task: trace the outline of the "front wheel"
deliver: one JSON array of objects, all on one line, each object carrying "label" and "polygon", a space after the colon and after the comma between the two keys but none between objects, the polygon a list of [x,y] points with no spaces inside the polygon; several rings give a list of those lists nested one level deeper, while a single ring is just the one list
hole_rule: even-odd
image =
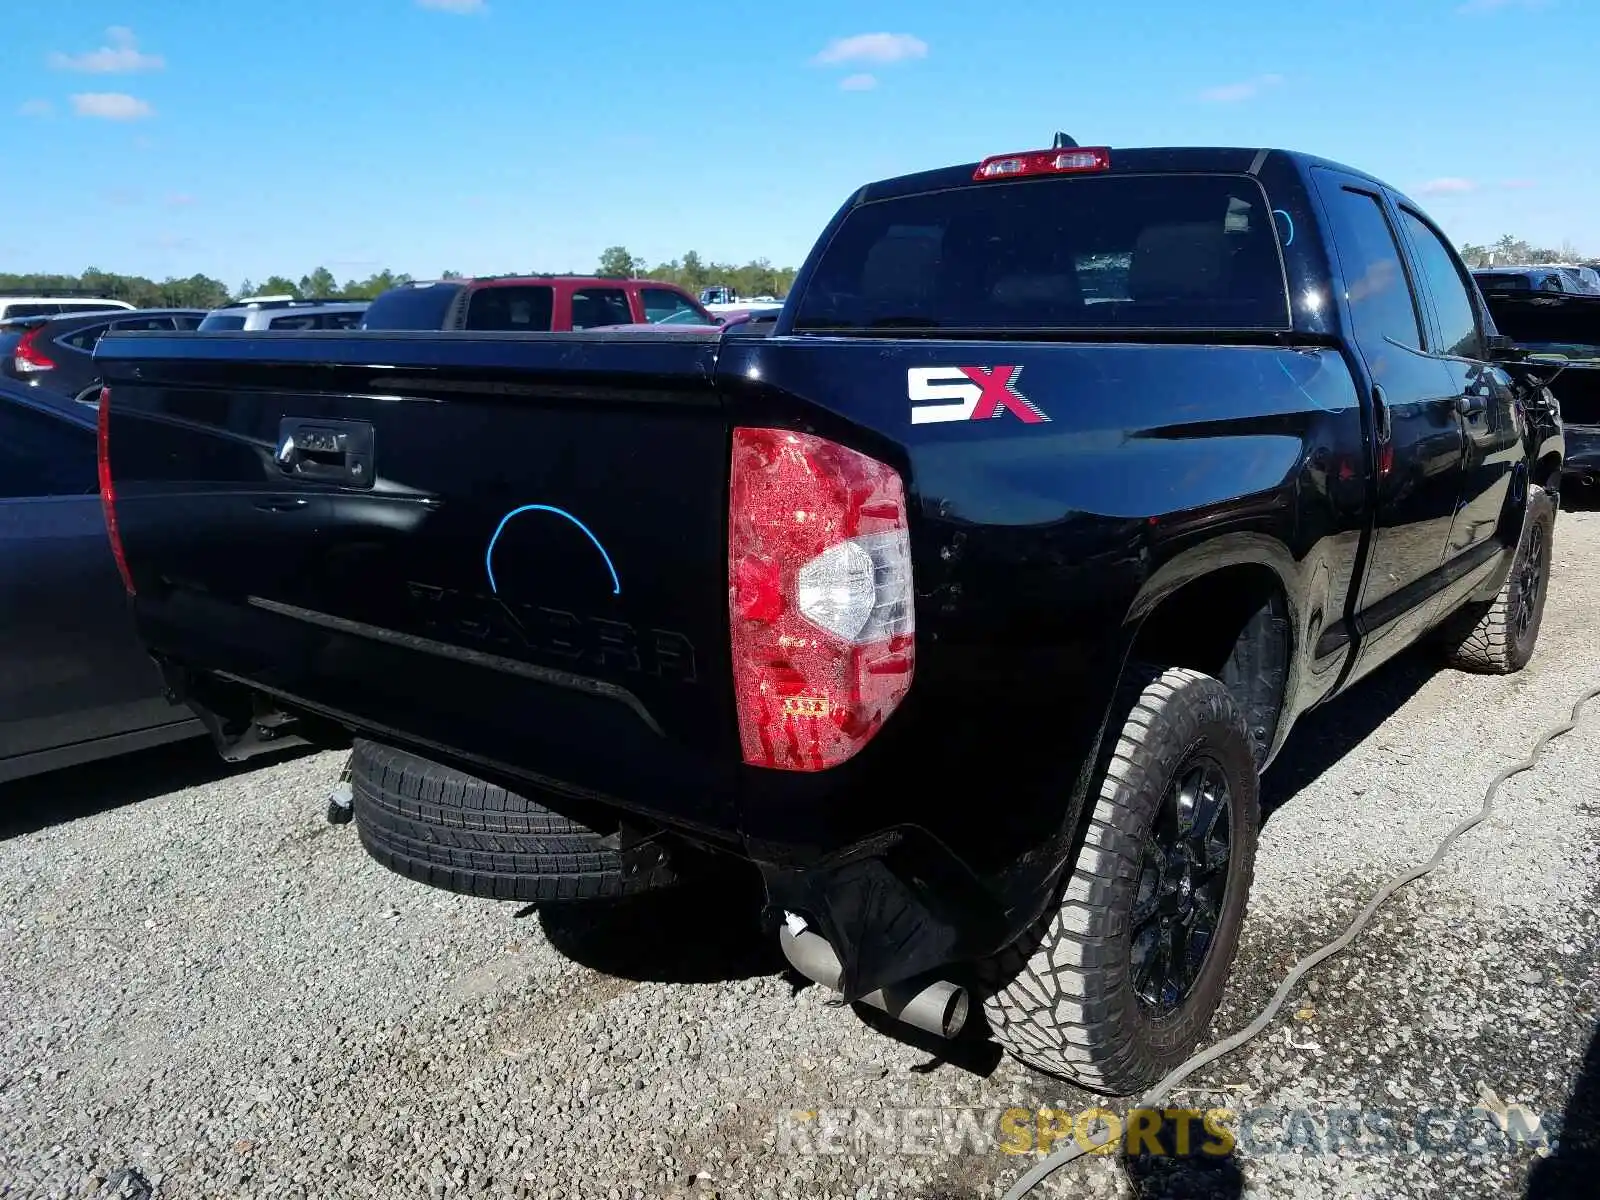
[{"label": "front wheel", "polygon": [[1130,1095],[1163,1077],[1190,1055],[1218,1005],[1237,947],[1251,881],[1259,824],[1259,783],[1250,734],[1233,696],[1222,682],[1191,669],[1143,670],[1098,791],[1076,862],[1067,874],[1058,905],[1019,944],[986,966],[985,1013],[995,1038],[1028,1065],[1108,1095]]}]

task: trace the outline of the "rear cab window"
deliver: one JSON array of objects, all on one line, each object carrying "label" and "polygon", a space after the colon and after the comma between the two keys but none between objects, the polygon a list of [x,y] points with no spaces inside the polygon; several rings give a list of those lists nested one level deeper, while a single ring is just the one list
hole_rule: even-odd
[{"label": "rear cab window", "polygon": [[465,324],[465,329],[480,331],[547,332],[551,330],[554,298],[554,289],[547,285],[506,285],[485,287],[474,290],[468,303]]},{"label": "rear cab window", "polygon": [[1218,174],[1129,174],[986,183],[867,202],[847,214],[817,264],[796,310],[796,331],[892,331],[898,328],[1085,330],[1122,329],[1287,329],[1291,321],[1274,217],[1260,184],[1249,177]]},{"label": "rear cab window", "polygon": [[1508,273],[1481,273],[1475,273],[1475,279],[1482,291],[1524,291],[1531,290],[1530,280],[1524,275]]}]

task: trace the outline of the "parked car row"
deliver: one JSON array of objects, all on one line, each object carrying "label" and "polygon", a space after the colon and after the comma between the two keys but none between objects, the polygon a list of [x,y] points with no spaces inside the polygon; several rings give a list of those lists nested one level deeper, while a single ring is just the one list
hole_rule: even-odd
[{"label": "parked car row", "polygon": [[1473,274],[1480,289],[1486,292],[1531,291],[1583,295],[1600,295],[1600,271],[1589,265],[1546,264],[1534,266],[1501,266],[1474,269]]}]

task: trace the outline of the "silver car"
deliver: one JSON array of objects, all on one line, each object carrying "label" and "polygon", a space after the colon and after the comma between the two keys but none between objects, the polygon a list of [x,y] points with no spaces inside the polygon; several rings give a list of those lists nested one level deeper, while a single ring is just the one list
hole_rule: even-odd
[{"label": "silver car", "polygon": [[247,331],[352,329],[357,327],[368,306],[368,301],[335,301],[301,300],[286,296],[252,297],[235,305],[213,310],[200,322],[199,331]]}]

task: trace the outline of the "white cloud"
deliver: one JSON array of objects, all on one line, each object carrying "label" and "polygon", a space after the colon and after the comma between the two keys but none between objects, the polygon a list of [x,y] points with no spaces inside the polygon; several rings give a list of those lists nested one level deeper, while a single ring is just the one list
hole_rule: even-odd
[{"label": "white cloud", "polygon": [[80,116],[119,121],[135,120],[153,116],[155,111],[147,101],[122,93],[78,93],[70,97],[74,112]]},{"label": "white cloud", "polygon": [[130,28],[119,26],[107,28],[106,34],[110,44],[93,51],[72,55],[55,52],[49,56],[49,64],[57,69],[96,73],[121,73],[164,69],[165,61],[162,56],[142,53],[138,48],[137,39]]},{"label": "white cloud", "polygon": [[1462,194],[1477,190],[1478,185],[1476,181],[1458,177],[1441,177],[1423,183],[1416,189],[1419,194],[1432,196]]},{"label": "white cloud", "polygon": [[485,0],[417,0],[417,4],[422,8],[460,14],[469,14],[487,11]]},{"label": "white cloud", "polygon": [[1280,86],[1285,79],[1279,74],[1267,74],[1252,79],[1203,89],[1199,94],[1199,98],[1205,101],[1219,103],[1236,103],[1251,99],[1266,90]]},{"label": "white cloud", "polygon": [[870,90],[876,87],[878,83],[877,77],[869,73],[862,73],[848,76],[841,80],[839,85],[842,91],[861,91]]},{"label": "white cloud", "polygon": [[816,55],[814,61],[823,65],[837,65],[849,63],[865,62],[885,64],[927,57],[927,43],[911,34],[869,33],[835,39]]},{"label": "white cloud", "polygon": [[41,99],[30,99],[19,106],[18,113],[23,116],[38,117],[45,117],[53,114],[54,108],[50,101]]}]

